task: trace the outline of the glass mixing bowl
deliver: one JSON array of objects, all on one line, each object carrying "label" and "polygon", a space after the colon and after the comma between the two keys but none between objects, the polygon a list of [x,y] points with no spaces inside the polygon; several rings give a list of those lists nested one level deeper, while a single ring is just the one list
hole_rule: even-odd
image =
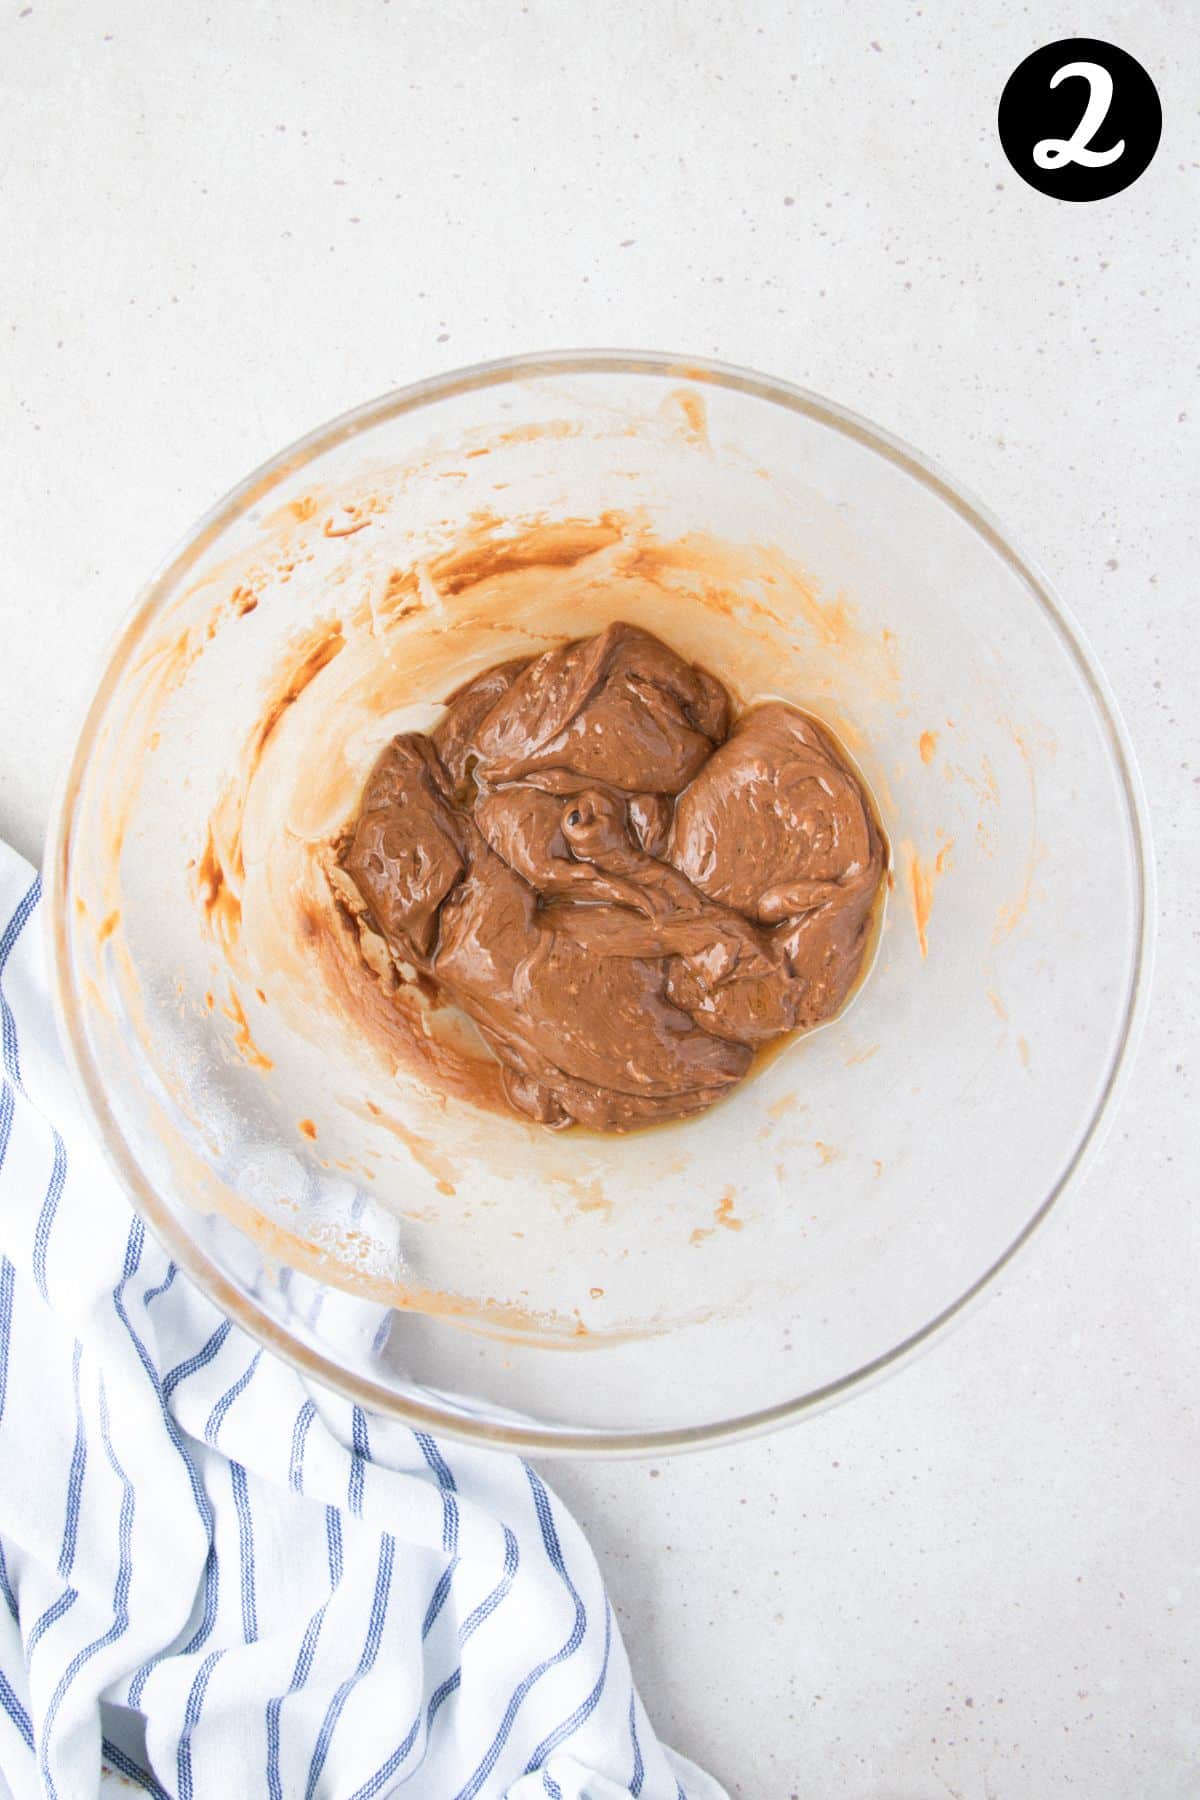
[{"label": "glass mixing bowl", "polygon": [[[788,384],[733,368],[639,353],[532,355],[440,377],[378,400],[312,433],[241,484],[205,518],[145,589],[115,644],[68,771],[49,855],[50,924],[60,1026],[78,1080],[120,1180],[168,1250],[225,1312],[291,1363],[364,1404],[455,1435],[538,1452],[640,1452],[698,1445],[799,1418],[893,1367],[963,1311],[1028,1238],[1092,1149],[1128,1052],[1147,982],[1147,858],[1143,807],[1125,738],[1104,682],[1040,573],[952,481],[876,427]],[[346,944],[322,864],[382,743],[397,729],[429,721],[458,681],[501,658],[590,632],[625,615],[722,675],[742,701],[778,693],[826,720],[868,781],[891,844],[890,890],[873,971],[841,1018],[789,1046],[704,1118],[625,1137],[551,1133],[424,1086],[389,1049],[387,1006]]]}]

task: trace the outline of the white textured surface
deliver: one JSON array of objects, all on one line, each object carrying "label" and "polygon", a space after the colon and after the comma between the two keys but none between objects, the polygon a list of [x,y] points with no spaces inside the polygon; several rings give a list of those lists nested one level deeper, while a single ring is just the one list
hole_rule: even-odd
[{"label": "white textured surface", "polygon": [[[1196,1149],[1200,754],[1196,589],[1197,39],[1185,0],[1093,5],[1076,21],[1054,6],[692,0],[648,5],[331,0],[312,6],[5,0],[0,17],[0,832],[36,855],[55,774],[105,640],[144,575],[212,497],[310,424],[390,386],[458,363],[532,347],[608,343],[679,348],[757,365],[835,396],[905,436],[974,487],[1044,564],[1109,670],[1138,746],[1154,818],[1161,882],[1158,995],[1134,1080],[1104,1156],[1003,1291],[954,1337],[906,1374],[839,1412],[770,1442],[662,1465],[562,1466],[550,1472],[607,1566],[651,1713],[662,1732],[749,1800],[1047,1800],[1171,1800],[1200,1793],[1200,1576]],[[1164,100],[1164,140],[1151,170],[1128,193],[1096,206],[1061,207],[1027,190],[1003,161],[992,127],[999,87],[1028,50],[1073,29],[1114,39],[1148,64]]]}]

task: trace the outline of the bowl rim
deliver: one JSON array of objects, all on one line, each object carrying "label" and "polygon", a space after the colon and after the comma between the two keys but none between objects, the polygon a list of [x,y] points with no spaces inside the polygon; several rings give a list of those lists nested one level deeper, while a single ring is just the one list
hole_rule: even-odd
[{"label": "bowl rim", "polygon": [[[966,1315],[1030,1241],[1068,1187],[1079,1179],[1099,1149],[1130,1070],[1148,1007],[1152,971],[1154,874],[1146,800],[1132,745],[1114,696],[1078,624],[1054,591],[1040,564],[1018,547],[987,507],[932,460],[861,415],[789,381],[713,359],[651,351],[596,348],[537,352],[468,365],[400,387],[339,415],[273,455],[218,500],[171,550],[143,586],[109,644],[101,678],[87,705],[52,813],[44,860],[49,876],[46,920],[52,1000],[68,1065],[99,1142],[126,1195],[168,1253],[225,1315],[303,1375],[371,1410],[466,1442],[547,1456],[643,1456],[710,1447],[748,1438],[823,1411],[905,1366]],[[451,397],[538,377],[598,374],[667,378],[733,391],[782,407],[846,436],[905,471],[945,504],[1003,560],[1047,619],[1094,704],[1124,801],[1134,872],[1135,942],[1125,980],[1121,1025],[1094,1107],[1058,1176],[1015,1238],[977,1279],[917,1331],[850,1372],[786,1401],[701,1425],[623,1430],[565,1427],[468,1414],[405,1395],[348,1371],[259,1310],[188,1233],[143,1172],[109,1104],[102,1072],[88,1045],[72,957],[68,889],[81,785],[95,736],[113,693],[146,631],[180,579],[230,523],[318,456],[381,423]]]}]

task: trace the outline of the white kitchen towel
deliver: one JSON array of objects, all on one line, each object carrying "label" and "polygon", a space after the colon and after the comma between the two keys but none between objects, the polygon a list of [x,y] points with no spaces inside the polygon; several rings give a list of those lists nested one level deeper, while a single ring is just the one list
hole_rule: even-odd
[{"label": "white kitchen towel", "polygon": [[576,1525],[534,1471],[512,1456],[447,1445],[332,1397],[257,1347],[188,1282],[132,1213],[78,1112],[56,1042],[44,975],[37,881],[27,864],[0,844],[0,1795],[88,1800],[115,1774],[155,1795],[193,1800],[369,1800],[397,1792],[437,1799],[723,1800],[717,1784],[657,1742],[644,1712],[596,1562]]}]

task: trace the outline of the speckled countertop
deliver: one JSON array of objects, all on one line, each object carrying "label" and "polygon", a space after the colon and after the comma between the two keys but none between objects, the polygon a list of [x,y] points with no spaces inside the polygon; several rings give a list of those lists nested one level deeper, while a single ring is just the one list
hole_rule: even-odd
[{"label": "speckled countertop", "polygon": [[[6,0],[0,12],[0,618],[0,832],[36,856],[57,768],[107,635],[159,555],[232,480],[310,425],[388,387],[455,364],[534,347],[619,343],[697,351],[787,375],[874,417],[955,471],[1042,561],[1109,671],[1141,757],[1156,835],[1160,879],[1157,999],[1127,1100],[1098,1164],[995,1299],[915,1368],[841,1410],[771,1441],[672,1462],[555,1466],[550,1475],[578,1513],[606,1567],[648,1706],[662,1732],[748,1800],[1049,1800],[1171,1800],[1200,1793],[1197,1350],[1200,788],[1196,579],[1198,38],[1185,0],[1092,5],[1068,22],[1053,4],[712,0],[647,5],[336,0],[322,7],[164,7],[153,0]],[[1159,84],[1166,124],[1158,159],[1125,195],[1074,208],[1035,195],[1006,166],[992,124],[999,87],[1027,51],[1072,29],[1115,40],[1143,60]]]}]

